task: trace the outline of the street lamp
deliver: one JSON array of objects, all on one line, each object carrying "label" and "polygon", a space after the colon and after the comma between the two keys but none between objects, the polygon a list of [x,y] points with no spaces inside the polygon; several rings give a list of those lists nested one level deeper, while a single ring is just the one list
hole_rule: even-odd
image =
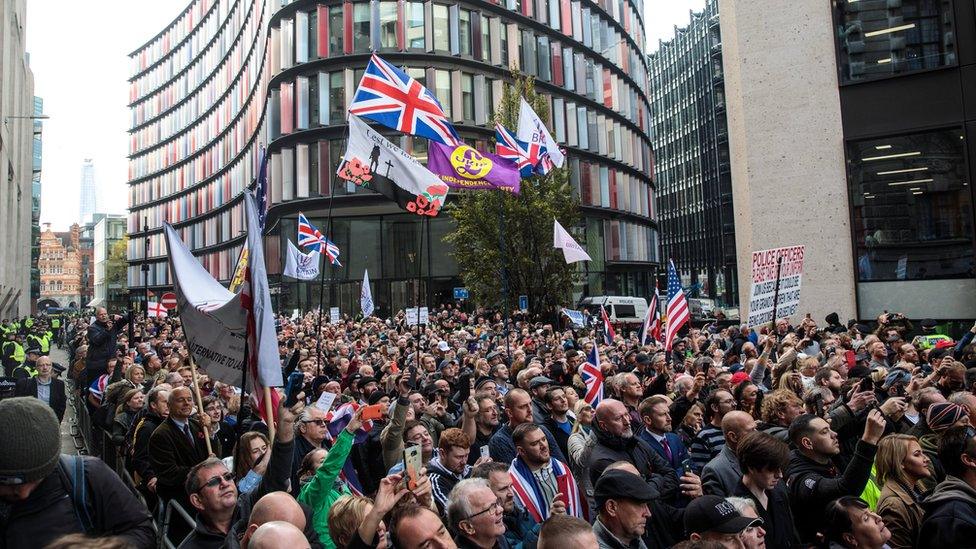
[{"label": "street lamp", "polygon": [[149,292],[148,283],[149,275],[148,254],[149,252],[148,217],[144,217],[144,225],[143,229],[144,237],[144,254],[142,267],[144,282],[144,303],[145,303],[143,311],[148,319],[148,310]]},{"label": "street lamp", "polygon": [[32,115],[28,116],[5,116],[3,120],[6,127],[8,120],[13,119],[26,119],[30,120],[41,119],[47,119],[51,118],[47,115]]}]

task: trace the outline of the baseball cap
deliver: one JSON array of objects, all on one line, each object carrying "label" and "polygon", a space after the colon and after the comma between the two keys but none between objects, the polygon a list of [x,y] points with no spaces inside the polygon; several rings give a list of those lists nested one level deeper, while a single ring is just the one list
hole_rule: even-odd
[{"label": "baseball cap", "polygon": [[655,495],[646,482],[640,477],[632,473],[618,469],[611,469],[600,476],[594,488],[594,499],[598,508],[602,508],[605,502],[612,499],[625,499],[645,503],[655,500]]},{"label": "baseball cap", "polygon": [[691,501],[685,509],[684,522],[686,534],[712,532],[726,534],[737,534],[757,522],[761,523],[761,519],[755,519],[742,516],[734,506],[721,497],[713,495],[705,495]]},{"label": "baseball cap", "polygon": [[442,352],[447,352],[449,349],[448,343],[445,341],[440,341],[437,346],[437,349]]},{"label": "baseball cap", "polygon": [[636,357],[636,362],[643,365],[650,364],[651,360],[649,355],[645,353],[638,353]]}]

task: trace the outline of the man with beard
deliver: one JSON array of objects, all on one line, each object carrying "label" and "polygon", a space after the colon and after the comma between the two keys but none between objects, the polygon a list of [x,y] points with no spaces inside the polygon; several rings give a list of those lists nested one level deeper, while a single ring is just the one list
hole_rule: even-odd
[{"label": "man with beard", "polygon": [[[510,463],[517,456],[516,448],[512,437],[515,428],[525,423],[532,423],[532,415],[531,400],[529,395],[524,389],[513,389],[505,396],[505,407],[508,418],[508,423],[499,428],[489,443],[490,454],[493,461],[504,463]],[[542,427],[543,432],[545,433],[550,450],[556,458],[565,463],[565,458],[558,446],[554,437],[546,428]]]},{"label": "man with beard", "polygon": [[513,437],[518,453],[509,470],[511,475],[516,499],[526,509],[536,522],[543,523],[552,513],[564,513],[578,517],[584,516],[585,511],[576,482],[567,464],[551,457],[545,434],[539,426],[529,423],[520,425],[514,430]]},{"label": "man with beard", "polygon": [[478,408],[475,418],[476,432],[476,436],[472,446],[472,451],[469,453],[468,464],[473,465],[482,457],[490,457],[488,454],[482,455],[482,449],[488,446],[493,435],[498,431],[500,423],[497,406],[493,398],[487,397],[482,397],[477,400]]}]

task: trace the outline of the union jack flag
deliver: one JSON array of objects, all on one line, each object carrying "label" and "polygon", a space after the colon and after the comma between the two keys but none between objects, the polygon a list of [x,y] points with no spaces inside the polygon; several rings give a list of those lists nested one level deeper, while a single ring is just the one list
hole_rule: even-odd
[{"label": "union jack flag", "polygon": [[382,59],[374,53],[366,69],[349,109],[350,113],[369,119],[391,128],[407,134],[424,137],[451,147],[455,147],[462,143],[454,127],[448,120],[435,95],[400,69]]},{"label": "union jack flag", "polygon": [[603,324],[603,331],[604,343],[610,346],[615,338],[615,332],[604,307],[601,304],[601,320]]},{"label": "union jack flag", "polygon": [[529,144],[516,138],[514,134],[500,124],[496,124],[496,154],[502,157],[513,161],[519,169],[521,177],[530,177],[535,170],[537,164],[540,164],[544,151],[544,146],[538,143]]},{"label": "union jack flag", "polygon": [[298,216],[298,244],[307,248],[312,251],[322,252],[322,246],[326,247],[324,252],[332,264],[341,267],[341,264],[338,259],[340,254],[338,246],[324,236],[318,229],[314,227],[304,215],[300,212]]},{"label": "union jack flag", "polygon": [[[521,457],[516,457],[512,462],[509,471],[512,481],[512,488],[515,496],[532,517],[536,523],[541,523],[548,519],[552,502],[548,501],[535,476],[529,467]],[[566,506],[566,515],[584,519],[587,515],[586,500],[581,495],[577,484],[568,466],[555,458],[550,458],[550,464],[552,473],[555,478],[558,493]]]},{"label": "union jack flag", "polygon": [[594,409],[603,400],[603,384],[604,378],[600,369],[599,354],[595,344],[587,357],[586,362],[580,366],[579,373],[586,386],[586,392],[583,399]]}]

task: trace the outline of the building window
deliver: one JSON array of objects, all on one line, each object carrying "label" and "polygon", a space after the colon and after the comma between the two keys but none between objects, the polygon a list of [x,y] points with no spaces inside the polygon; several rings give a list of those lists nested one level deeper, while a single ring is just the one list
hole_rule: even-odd
[{"label": "building window", "polygon": [[446,116],[450,118],[452,114],[451,111],[451,91],[450,82],[451,78],[450,71],[444,70],[435,70],[435,93],[438,100],[441,105]]},{"label": "building window", "polygon": [[370,51],[370,3],[361,2],[353,4],[353,44],[354,52],[366,52]]},{"label": "building window", "polygon": [[550,46],[548,37],[542,36],[537,37],[537,52],[538,74],[538,78],[545,81],[551,81],[551,61]]},{"label": "building window", "polygon": [[459,27],[458,31],[459,45],[459,51],[460,55],[470,56],[472,55],[471,10],[459,9]]},{"label": "building window", "polygon": [[474,78],[472,74],[465,73],[461,73],[461,95],[464,121],[469,122],[474,122]]},{"label": "building window", "polygon": [[487,17],[482,16],[481,21],[481,60],[486,63],[490,63],[492,62],[490,54],[491,46],[491,33],[490,28],[492,23],[492,19]]},{"label": "building window", "polygon": [[330,119],[331,124],[342,124],[345,120],[346,103],[345,96],[345,90],[344,75],[343,71],[330,73],[329,99]]},{"label": "building window", "polygon": [[956,64],[952,2],[929,0],[849,1],[835,2],[836,37],[839,56],[840,81],[847,83]]},{"label": "building window", "polygon": [[386,49],[395,49],[398,47],[397,40],[397,2],[393,1],[383,1],[379,3],[380,47]]},{"label": "building window", "polygon": [[343,36],[344,32],[343,19],[343,9],[341,4],[329,7],[329,53],[333,56],[343,55]]},{"label": "building window", "polygon": [[963,133],[960,128],[848,143],[848,171],[859,281],[911,280],[973,277],[973,215],[970,190],[967,185]]},{"label": "building window", "polygon": [[435,4],[432,6],[433,20],[432,24],[433,36],[433,49],[439,51],[449,51],[450,46],[450,42],[448,6],[440,4]]},{"label": "building window", "polygon": [[413,49],[425,49],[425,43],[424,6],[423,2],[406,2],[405,7],[407,21],[406,22],[406,37],[407,47]]}]

